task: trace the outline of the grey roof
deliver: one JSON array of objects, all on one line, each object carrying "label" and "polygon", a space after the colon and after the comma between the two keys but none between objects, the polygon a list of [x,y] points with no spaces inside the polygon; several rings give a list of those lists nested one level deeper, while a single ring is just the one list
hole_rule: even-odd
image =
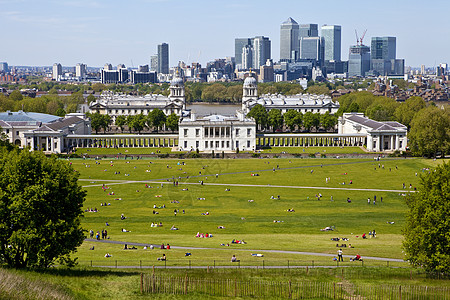
[{"label": "grey roof", "polygon": [[362,125],[368,127],[374,131],[393,131],[406,130],[406,126],[400,123],[391,121],[381,122],[375,121],[363,116],[359,115],[350,115],[352,116],[347,116],[346,119],[347,119]]},{"label": "grey roof", "polygon": [[52,123],[46,126],[56,131],[62,129],[71,125],[79,122],[83,120],[82,119],[77,117],[71,117]]},{"label": "grey roof", "polygon": [[40,113],[28,112],[19,111],[17,112],[6,112],[0,113],[0,120],[7,122],[28,122],[32,121],[46,123],[50,123],[55,121],[61,119],[61,117],[47,114]]}]

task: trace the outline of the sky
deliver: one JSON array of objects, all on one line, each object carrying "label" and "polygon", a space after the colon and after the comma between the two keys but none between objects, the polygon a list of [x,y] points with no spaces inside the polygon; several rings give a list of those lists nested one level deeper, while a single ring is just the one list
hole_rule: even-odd
[{"label": "sky", "polygon": [[164,42],[169,44],[170,66],[175,66],[180,60],[187,63],[200,62],[204,67],[208,61],[234,55],[234,39],[240,37],[268,36],[272,42],[272,59],[279,61],[280,24],[290,17],[300,23],[342,25],[342,60],[347,60],[349,46],[356,44],[355,29],[361,34],[367,28],[364,44],[369,45],[372,36],[397,36],[397,58],[404,58],[406,66],[419,67],[423,64],[430,68],[440,63],[450,63],[450,1],[444,0],[419,1],[415,0],[342,1],[330,0],[311,1],[297,0],[146,0],[0,0],[0,61],[6,61],[10,65],[49,66],[58,61],[64,66],[74,66],[78,63],[84,63],[91,67],[99,67],[107,63],[114,65],[122,63],[129,67],[149,64],[151,55],[157,53],[157,45]]}]

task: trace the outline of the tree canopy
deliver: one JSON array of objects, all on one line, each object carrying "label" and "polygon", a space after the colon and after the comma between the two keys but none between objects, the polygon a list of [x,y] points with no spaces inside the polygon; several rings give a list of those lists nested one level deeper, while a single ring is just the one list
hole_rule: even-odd
[{"label": "tree canopy", "polygon": [[73,261],[69,257],[84,240],[84,235],[80,225],[80,219],[82,215],[82,207],[86,194],[78,184],[78,174],[66,162],[59,160],[55,157],[47,158],[40,152],[19,151],[15,150],[9,152],[4,150],[0,152],[0,262],[16,268],[33,267],[49,267],[57,260],[68,263]]},{"label": "tree canopy", "polygon": [[413,266],[423,266],[428,273],[441,272],[450,272],[450,241],[449,237],[450,227],[450,164],[444,163],[431,172],[421,177],[421,185],[419,189],[419,193],[415,193],[407,197],[406,202],[409,208],[406,224],[403,231],[404,237],[403,247],[406,253],[406,258]]},{"label": "tree canopy", "polygon": [[265,108],[265,107],[260,104],[256,104],[250,111],[247,115],[247,116],[252,118],[255,120],[257,130],[258,128],[262,129],[265,128],[268,122],[268,114]]},{"label": "tree canopy", "polygon": [[416,155],[429,157],[435,156],[440,152],[442,156],[449,152],[450,148],[450,114],[448,109],[440,109],[434,106],[430,106],[419,111],[411,121],[411,128],[408,135],[409,141],[409,146]]}]

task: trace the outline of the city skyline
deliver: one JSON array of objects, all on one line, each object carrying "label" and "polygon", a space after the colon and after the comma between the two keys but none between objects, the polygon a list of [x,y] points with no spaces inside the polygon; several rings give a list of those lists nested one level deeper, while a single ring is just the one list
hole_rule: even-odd
[{"label": "city skyline", "polygon": [[450,40],[442,37],[449,36],[450,30],[434,10],[448,11],[450,4],[444,1],[434,1],[425,7],[418,2],[401,0],[394,3],[382,0],[375,6],[351,0],[344,3],[326,0],[312,7],[307,1],[288,1],[274,2],[266,0],[234,1],[215,1],[137,0],[125,5],[120,1],[60,1],[0,0],[0,26],[8,29],[3,32],[4,47],[0,50],[0,61],[6,61],[9,65],[50,66],[57,62],[65,66],[74,66],[78,63],[83,63],[90,67],[100,67],[107,63],[124,64],[128,67],[150,64],[150,57],[155,54],[156,46],[164,42],[170,44],[169,59],[171,67],[182,61],[188,64],[199,61],[203,66],[208,61],[234,55],[235,38],[261,36],[269,37],[272,44],[271,50],[273,60],[278,61],[280,57],[280,24],[290,17],[300,24],[337,25],[342,27],[341,60],[347,60],[349,47],[356,44],[355,31],[368,30],[363,44],[370,46],[372,37],[392,36],[397,38],[397,57],[405,58],[406,66],[419,67],[423,64],[429,67],[450,61],[448,51]]}]

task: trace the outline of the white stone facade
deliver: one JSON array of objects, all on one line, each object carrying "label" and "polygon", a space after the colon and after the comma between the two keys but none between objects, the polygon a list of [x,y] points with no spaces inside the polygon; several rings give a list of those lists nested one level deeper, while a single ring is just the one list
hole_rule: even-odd
[{"label": "white stone facade", "polygon": [[99,99],[90,103],[89,107],[91,112],[94,113],[107,114],[111,116],[112,122],[115,122],[116,117],[120,115],[128,116],[129,115],[136,115],[140,114],[147,115],[153,110],[157,108],[164,112],[167,116],[173,113],[181,117],[183,111],[186,109],[185,90],[184,84],[182,79],[176,76],[172,81],[169,88],[170,92],[169,96],[166,96],[158,94],[150,94],[143,96],[139,96],[118,94],[114,94],[111,92],[106,92],[101,95]]},{"label": "white stone facade", "polygon": [[324,114],[328,112],[332,114],[336,113],[340,107],[338,102],[333,102],[330,96],[326,95],[303,94],[291,95],[265,94],[267,95],[258,96],[257,85],[256,79],[250,76],[245,79],[243,87],[242,110],[246,115],[255,105],[260,104],[265,107],[268,111],[272,109],[279,109],[283,115],[285,113],[289,110],[295,110],[302,113],[310,112]]},{"label": "white stone facade", "polygon": [[397,122],[389,121],[381,122],[372,120],[364,116],[364,113],[344,113],[342,117],[339,118],[338,123],[338,134],[345,134],[362,133],[367,134],[367,141],[366,146],[368,151],[393,151],[397,150],[402,151],[406,150],[407,144],[407,127]]},{"label": "white stone facade", "polygon": [[189,151],[196,150],[210,152],[214,151],[219,152],[223,151],[226,152],[236,151],[238,149],[241,151],[250,151],[256,149],[256,124],[253,120],[245,118],[241,112],[237,112],[237,116],[232,116],[212,115],[197,119],[194,113],[190,118],[181,119],[179,126],[179,150]]}]

